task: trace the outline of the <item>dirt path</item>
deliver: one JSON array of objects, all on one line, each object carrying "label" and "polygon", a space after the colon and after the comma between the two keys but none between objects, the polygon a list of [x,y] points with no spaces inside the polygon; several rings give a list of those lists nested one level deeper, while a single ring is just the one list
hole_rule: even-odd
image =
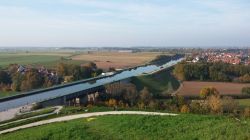
[{"label": "dirt path", "polygon": [[135,111],[110,111],[106,112],[100,112],[88,113],[73,115],[61,117],[47,120],[40,121],[24,125],[8,129],[1,131],[0,130],[0,134],[8,133],[11,132],[16,131],[22,129],[38,126],[52,123],[57,122],[67,121],[82,118],[86,118],[95,116],[112,115],[132,114],[139,115],[162,115],[175,116],[178,114],[166,113],[153,112]]}]

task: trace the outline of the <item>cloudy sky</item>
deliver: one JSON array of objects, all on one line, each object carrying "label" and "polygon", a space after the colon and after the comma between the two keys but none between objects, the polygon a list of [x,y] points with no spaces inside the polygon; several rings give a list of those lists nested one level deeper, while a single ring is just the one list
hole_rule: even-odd
[{"label": "cloudy sky", "polygon": [[0,46],[44,46],[49,47],[74,46],[78,47],[91,46],[186,46],[250,46],[250,0],[0,0]]}]

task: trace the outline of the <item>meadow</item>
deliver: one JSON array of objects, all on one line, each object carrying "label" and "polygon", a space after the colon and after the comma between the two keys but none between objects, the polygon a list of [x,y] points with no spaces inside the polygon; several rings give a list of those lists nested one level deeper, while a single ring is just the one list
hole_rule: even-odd
[{"label": "meadow", "polygon": [[117,115],[101,116],[97,117],[80,119],[66,122],[55,123],[37,127],[35,128],[26,129],[2,135],[0,134],[1,140],[12,140],[21,139],[30,140],[37,139],[35,140],[52,139],[56,140],[69,139],[79,140],[84,139],[100,139],[105,140],[118,139],[116,140],[125,139],[143,139],[147,140],[154,139],[212,139],[224,140],[225,139],[230,140],[241,139],[243,140],[250,139],[250,120],[248,119],[238,121],[233,118],[218,116],[193,115],[189,114],[183,114],[176,116],[151,116],[129,115]]},{"label": "meadow", "polygon": [[121,52],[100,52],[96,51],[98,52],[89,52],[91,53],[83,52],[79,53],[71,52],[29,52],[7,53],[0,53],[0,67],[6,67],[10,64],[20,64],[25,65],[40,66],[44,66],[50,68],[54,67],[57,63],[64,62],[62,63],[77,64],[82,64],[88,62],[93,62],[97,64],[97,67],[107,70],[111,67],[117,68],[121,68],[121,69],[135,66],[144,64],[153,60],[156,56],[160,54],[161,53],[155,53],[141,52],[137,53]]},{"label": "meadow", "polygon": [[56,64],[61,62],[65,63],[69,63],[78,64],[85,63],[86,61],[71,60],[71,56],[75,55],[74,54],[74,53],[67,52],[69,53],[63,52],[31,52],[27,53],[0,53],[0,67],[4,68],[8,66],[10,64],[19,64],[23,65],[40,66],[44,66],[49,68],[53,68]]},{"label": "meadow", "polygon": [[241,91],[243,87],[250,87],[250,84],[233,83],[221,82],[208,82],[190,81],[184,81],[182,84],[181,88],[178,93],[181,95],[186,96],[199,96],[200,90],[205,87],[214,87],[218,90],[221,95],[242,95]]}]

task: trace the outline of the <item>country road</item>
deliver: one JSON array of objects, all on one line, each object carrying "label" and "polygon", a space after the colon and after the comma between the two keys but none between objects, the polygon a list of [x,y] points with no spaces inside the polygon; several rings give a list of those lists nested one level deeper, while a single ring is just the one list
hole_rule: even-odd
[{"label": "country road", "polygon": [[82,118],[86,118],[95,116],[112,115],[120,115],[124,114],[137,115],[162,115],[175,116],[179,114],[167,113],[152,112],[136,111],[109,111],[107,112],[100,112],[88,113],[73,115],[61,117],[56,118],[47,120],[40,121],[24,125],[8,129],[1,131],[0,130],[0,134],[8,133],[22,129],[29,128],[42,125],[48,124],[56,122],[60,122],[72,120]]}]

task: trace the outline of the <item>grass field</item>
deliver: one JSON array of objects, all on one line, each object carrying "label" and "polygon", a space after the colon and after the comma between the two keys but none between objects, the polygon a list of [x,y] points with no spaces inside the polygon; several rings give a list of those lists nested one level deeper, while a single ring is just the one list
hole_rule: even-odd
[{"label": "grass field", "polygon": [[77,55],[71,58],[74,60],[79,60],[92,61],[97,64],[98,67],[100,68],[107,69],[111,67],[120,68],[126,68],[135,66],[143,64],[148,62],[152,60],[158,55],[161,53],[144,53],[146,52],[138,53],[128,53],[110,52],[93,52],[93,53]]},{"label": "grass field", "polygon": [[211,86],[216,88],[220,93],[222,95],[241,95],[241,91],[243,87],[249,86],[250,88],[250,84],[231,83],[219,82],[204,82],[188,81],[184,81],[183,84],[182,88],[179,90],[179,94],[185,96],[199,96],[200,91],[202,88]]},{"label": "grass field", "polygon": [[[27,53],[21,52],[19,53],[0,53],[0,67],[5,67],[9,65],[10,64],[17,64],[28,65],[26,64],[37,66],[43,66],[51,68],[60,62],[67,63],[76,64],[80,64],[88,62],[92,62],[96,63],[99,68],[107,69],[111,67],[120,68],[126,68],[135,66],[143,64],[148,62],[154,59],[157,55],[162,54],[160,53],[148,53],[144,52],[140,53],[130,53],[108,52],[100,52],[84,53],[62,52],[29,52]],[[69,59],[62,60],[61,61],[61,57],[67,58]]]},{"label": "grass field", "polygon": [[13,96],[19,94],[18,92],[9,91],[3,92],[5,91],[0,91],[0,98],[8,97],[9,96]]},{"label": "grass field", "polygon": [[156,73],[152,75],[147,75],[143,76],[135,77],[132,78],[132,83],[135,84],[138,90],[139,91],[143,89],[144,87],[148,87],[149,90],[154,94],[160,94],[165,95],[170,93],[179,88],[179,83],[177,79],[173,77],[170,73],[170,69],[169,69],[167,70],[166,70]]},{"label": "grass field", "polygon": [[237,99],[237,100],[239,104],[239,106],[244,107],[250,107],[250,99]]},{"label": "grass field", "polygon": [[69,60],[71,59],[65,60],[61,60],[61,57],[68,58],[69,58],[74,55],[73,53],[69,53],[63,52],[64,53],[49,52],[39,53],[33,52],[29,52],[31,53],[0,53],[0,67],[6,67],[10,64],[20,64],[25,65],[42,66],[49,67],[49,68],[53,67],[58,63],[62,62],[64,63],[68,63],[79,64],[84,63],[87,61],[73,60]]},{"label": "grass field", "polygon": [[213,116],[190,115],[168,116],[150,116],[128,115],[110,115],[108,116],[103,116],[91,118],[80,119],[67,122],[55,123],[51,124],[23,130],[3,135],[0,134],[1,140],[15,140],[19,139],[32,140],[41,140],[48,139],[52,140],[72,139],[76,140],[87,139],[103,139],[101,140],[122,139],[127,140],[134,139],[143,139],[147,140],[152,139],[208,139],[234,140],[236,139],[245,140],[250,139],[250,119],[240,121],[240,122],[232,118]]}]

